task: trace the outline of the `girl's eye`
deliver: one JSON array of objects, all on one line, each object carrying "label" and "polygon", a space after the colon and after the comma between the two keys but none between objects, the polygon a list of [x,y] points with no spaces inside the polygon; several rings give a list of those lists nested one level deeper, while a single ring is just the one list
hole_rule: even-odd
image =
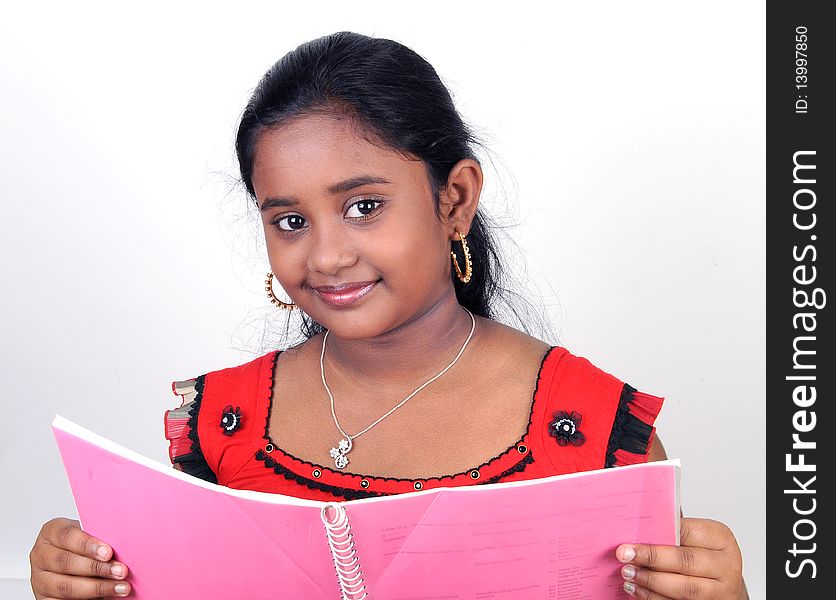
[{"label": "girl's eye", "polygon": [[[283,216],[273,221],[272,224],[276,225],[280,230],[287,231],[295,231],[302,228],[304,225],[304,218],[298,215],[286,215],[288,216]],[[286,226],[283,226],[282,223],[286,223]]]},{"label": "girl's eye", "polygon": [[[371,199],[365,199],[356,202],[351,205],[346,213],[346,217],[362,220],[370,217],[378,208],[382,201]],[[292,214],[278,217],[270,221],[275,226],[280,230],[286,232],[294,232],[304,228],[306,224],[305,218],[299,215]]]},{"label": "girl's eye", "polygon": [[[346,213],[346,216],[354,218],[365,219],[373,213],[382,202],[374,199],[363,199],[351,205]],[[350,214],[356,209],[356,214]]]}]

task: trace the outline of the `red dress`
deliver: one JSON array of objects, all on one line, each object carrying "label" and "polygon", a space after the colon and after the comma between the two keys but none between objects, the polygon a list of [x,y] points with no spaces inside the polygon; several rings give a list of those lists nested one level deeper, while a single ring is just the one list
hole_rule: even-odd
[{"label": "red dress", "polygon": [[423,479],[385,478],[349,473],[304,461],[283,451],[278,440],[271,440],[267,432],[276,362],[282,351],[275,351],[240,366],[221,370],[173,384],[173,391],[184,399],[180,408],[165,412],[165,430],[172,462],[185,472],[228,487],[276,493],[316,500],[353,499],[444,487],[523,480],[648,461],[648,446],[663,399],[638,391],[562,348],[553,346],[544,354],[536,382],[526,434],[503,453],[460,473]]}]

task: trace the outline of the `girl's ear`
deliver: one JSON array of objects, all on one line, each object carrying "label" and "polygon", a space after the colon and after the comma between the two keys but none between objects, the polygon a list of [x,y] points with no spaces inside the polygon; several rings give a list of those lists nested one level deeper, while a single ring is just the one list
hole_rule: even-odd
[{"label": "girl's ear", "polygon": [[477,161],[468,158],[460,161],[454,165],[449,174],[446,187],[440,192],[440,207],[441,217],[450,238],[457,241],[458,237],[455,233],[456,228],[463,235],[467,235],[470,230],[471,223],[476,213],[483,182],[483,173],[481,167]]}]

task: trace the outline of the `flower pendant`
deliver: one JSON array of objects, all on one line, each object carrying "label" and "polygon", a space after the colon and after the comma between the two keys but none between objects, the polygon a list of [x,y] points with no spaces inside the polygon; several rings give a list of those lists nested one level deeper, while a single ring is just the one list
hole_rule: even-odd
[{"label": "flower pendant", "polygon": [[349,462],[347,456],[348,452],[350,452],[352,448],[351,438],[340,440],[337,447],[332,448],[329,452],[330,456],[334,459],[336,468],[341,469],[345,468]]}]

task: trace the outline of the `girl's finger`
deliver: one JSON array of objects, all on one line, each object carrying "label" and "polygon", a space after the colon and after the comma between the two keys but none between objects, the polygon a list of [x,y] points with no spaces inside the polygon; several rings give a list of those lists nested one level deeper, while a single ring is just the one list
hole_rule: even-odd
[{"label": "girl's finger", "polygon": [[124,581],[117,581],[97,578],[70,576],[47,572],[42,574],[41,580],[42,584],[39,591],[43,597],[61,599],[85,599],[115,597],[126,597],[130,592],[131,588],[130,584]]},{"label": "girl's finger", "polygon": [[649,568],[657,571],[675,573],[691,576],[709,576],[717,571],[717,560],[721,553],[713,550],[683,546],[652,545],[644,544],[623,544],[616,549],[616,557],[622,562]]},{"label": "girl's finger", "polygon": [[634,596],[640,598],[654,598],[658,597],[675,599],[698,600],[708,598],[716,598],[721,585],[714,579],[695,577],[668,572],[661,572],[625,564],[621,571],[622,576],[625,580],[625,584],[632,583],[635,587]]},{"label": "girl's finger", "polygon": [[642,588],[636,584],[631,582],[625,582],[623,588],[630,596],[643,600],[676,600],[674,599],[660,595],[652,591]]},{"label": "girl's finger", "polygon": [[60,574],[85,576],[97,578],[124,579],[127,575],[127,566],[117,561],[106,562],[80,555],[52,546],[44,555],[42,559],[43,564],[37,566],[43,570]]},{"label": "girl's finger", "polygon": [[56,519],[50,528],[42,533],[44,541],[59,548],[78,554],[104,561],[109,561],[113,553],[110,546],[82,531],[77,522],[67,519]]}]

